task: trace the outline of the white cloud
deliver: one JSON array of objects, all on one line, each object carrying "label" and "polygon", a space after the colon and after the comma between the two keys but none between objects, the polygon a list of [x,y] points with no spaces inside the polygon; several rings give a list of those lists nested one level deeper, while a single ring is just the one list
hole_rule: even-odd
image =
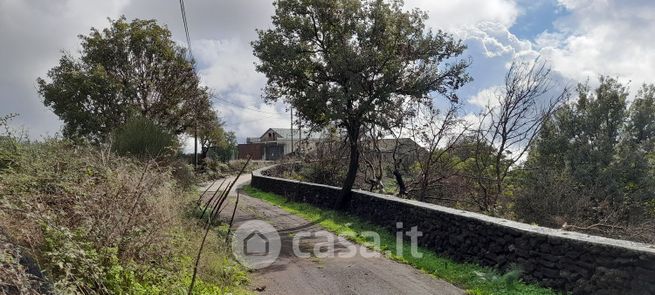
[{"label": "white cloud", "polygon": [[404,6],[409,9],[418,8],[427,12],[429,17],[425,25],[436,30],[440,29],[450,33],[456,37],[469,42],[474,41],[480,42],[484,50],[486,57],[496,57],[508,54],[512,55],[524,52],[531,49],[530,41],[521,40],[509,32],[509,28],[515,23],[521,11],[514,0],[489,0],[485,1],[473,0],[447,1],[419,0],[408,0]]},{"label": "white cloud", "polygon": [[501,86],[494,86],[487,88],[483,89],[469,99],[468,102],[483,109],[490,107],[492,108],[498,105],[498,95],[502,95],[503,87]]},{"label": "white cloud", "polygon": [[482,22],[473,27],[469,27],[466,31],[461,32],[460,35],[466,40],[480,42],[484,50],[485,56],[489,58],[504,56],[512,58],[520,56],[533,56],[535,55],[530,41],[520,39],[510,32],[508,27],[500,23],[490,22]]},{"label": "white cloud", "polygon": [[558,0],[558,4],[561,6],[565,7],[567,9],[577,9],[583,7],[587,7],[591,5],[606,5],[608,1],[604,0]]},{"label": "white cloud", "polygon": [[407,0],[404,7],[411,8],[417,7],[427,12],[429,16],[427,25],[437,29],[440,29],[454,33],[458,33],[471,27],[475,27],[482,22],[488,22],[497,23],[506,27],[512,26],[519,14],[519,10],[515,1],[509,0],[487,0],[483,1],[475,0],[442,1],[426,0]]},{"label": "white cloud", "polygon": [[199,71],[204,83],[218,93],[236,89],[239,91],[258,92],[265,83],[265,77],[261,74],[255,71],[254,63],[256,59],[252,54],[252,50],[247,40],[245,41],[237,38],[222,40],[201,40],[195,43],[195,57],[203,67]]},{"label": "white cloud", "polygon": [[45,77],[47,70],[56,64],[63,50],[75,53],[79,45],[78,34],[85,33],[93,26],[105,26],[107,22],[106,17],[117,14],[125,5],[125,1],[96,1],[79,0],[57,1],[40,1],[0,0],[0,37],[2,41],[2,50],[0,50],[0,63],[2,67],[0,74],[0,115],[8,113],[17,113],[21,115],[13,121],[14,125],[23,125],[34,138],[47,134],[52,135],[59,130],[61,124],[56,116],[44,107],[36,91],[36,77]]},{"label": "white cloud", "polygon": [[655,31],[655,5],[650,1],[639,0],[627,1],[609,0],[595,1],[573,0],[560,0],[560,5],[569,10],[570,14],[556,22],[558,33],[545,32],[537,38],[536,43],[541,54],[552,62],[553,68],[569,78],[582,82],[588,78],[593,81],[600,75],[606,75],[617,76],[623,82],[632,81],[633,85],[645,82],[655,82],[655,39],[650,37]]}]

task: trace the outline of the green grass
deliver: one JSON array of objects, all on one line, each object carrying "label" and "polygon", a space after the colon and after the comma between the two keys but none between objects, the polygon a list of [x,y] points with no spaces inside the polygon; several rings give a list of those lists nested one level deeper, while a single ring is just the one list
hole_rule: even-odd
[{"label": "green grass", "polygon": [[[247,289],[250,283],[247,269],[233,259],[230,245],[224,242],[229,226],[216,220],[213,222],[202,253],[193,294],[203,295],[218,294],[226,294],[241,295],[256,294]],[[210,208],[201,218],[202,208],[196,206],[196,198],[201,192],[194,190],[187,193],[183,214],[184,221],[175,233],[176,235],[178,263],[181,268],[179,280],[176,284],[184,287],[179,294],[185,294],[190,283],[195,260],[204,232],[204,225],[209,221],[208,217]]]},{"label": "green grass", "polygon": [[[481,295],[486,294],[514,294],[519,295],[556,294],[554,291],[534,285],[524,283],[517,279],[517,269],[502,275],[490,268],[468,263],[458,263],[419,246],[418,251],[423,254],[422,258],[411,257],[409,244],[403,242],[402,255],[396,255],[397,251],[394,234],[383,228],[369,223],[357,217],[339,211],[320,209],[308,204],[289,201],[283,197],[278,195],[261,191],[249,186],[244,189],[248,195],[258,198],[278,206],[291,213],[302,217],[311,222],[317,222],[326,229],[347,238],[353,242],[374,248],[392,259],[412,266],[436,277],[449,282],[465,290],[469,294]],[[374,231],[380,235],[380,244],[379,248],[374,247],[366,238],[359,234],[365,231]]]}]

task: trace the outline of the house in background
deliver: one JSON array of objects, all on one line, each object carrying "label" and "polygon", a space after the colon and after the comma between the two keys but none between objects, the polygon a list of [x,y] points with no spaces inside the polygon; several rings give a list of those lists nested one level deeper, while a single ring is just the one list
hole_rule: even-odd
[{"label": "house in background", "polygon": [[320,138],[320,133],[309,133],[298,129],[280,128],[269,128],[264,134],[259,137],[248,137],[245,144],[238,144],[238,154],[239,159],[245,159],[250,155],[252,160],[277,160],[290,153],[300,151],[306,151],[312,147]]}]

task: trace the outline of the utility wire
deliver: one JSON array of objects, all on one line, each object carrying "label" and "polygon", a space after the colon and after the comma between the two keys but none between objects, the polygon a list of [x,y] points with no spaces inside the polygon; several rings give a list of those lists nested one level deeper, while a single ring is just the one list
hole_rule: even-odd
[{"label": "utility wire", "polygon": [[[185,9],[184,0],[179,0],[181,12],[185,33],[188,50],[189,60],[193,60],[191,41],[189,31],[187,18]],[[278,112],[272,112],[264,111],[243,106],[237,104],[224,99],[220,100],[222,99],[215,97],[219,102],[223,102],[240,108],[262,113],[275,114],[281,114]]]},{"label": "utility wire", "polygon": [[[191,41],[188,26],[187,18],[185,9],[184,0],[179,0],[181,12],[184,27],[187,44],[188,50],[188,55],[189,61],[191,64],[195,73],[195,67],[193,67],[193,56],[192,52]],[[197,118],[194,122],[194,168],[197,168],[198,164],[198,141]],[[192,282],[191,289],[193,285]],[[195,277],[195,272],[194,275]]]},{"label": "utility wire", "polygon": [[193,61],[193,56],[192,52],[191,41],[188,26],[187,18],[185,9],[184,0],[180,0],[180,6],[182,17],[185,33],[187,43],[189,59]]}]

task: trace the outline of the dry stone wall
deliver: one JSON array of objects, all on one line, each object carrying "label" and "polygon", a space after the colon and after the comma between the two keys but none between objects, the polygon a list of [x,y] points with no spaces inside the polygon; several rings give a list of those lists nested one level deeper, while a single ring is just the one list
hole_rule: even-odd
[{"label": "dry stone wall", "polygon": [[[402,222],[405,229],[415,226],[424,234],[419,239],[420,245],[461,262],[472,262],[505,270],[513,264],[522,268],[524,280],[569,293],[578,294],[655,294],[655,246],[588,235],[536,226],[431,204],[363,191],[355,190],[348,212],[392,231],[396,231],[396,222]],[[261,190],[278,194],[295,201],[304,202],[323,208],[331,208],[341,188],[331,186],[297,181],[263,175],[266,171],[258,170],[253,173],[251,186]]]}]

